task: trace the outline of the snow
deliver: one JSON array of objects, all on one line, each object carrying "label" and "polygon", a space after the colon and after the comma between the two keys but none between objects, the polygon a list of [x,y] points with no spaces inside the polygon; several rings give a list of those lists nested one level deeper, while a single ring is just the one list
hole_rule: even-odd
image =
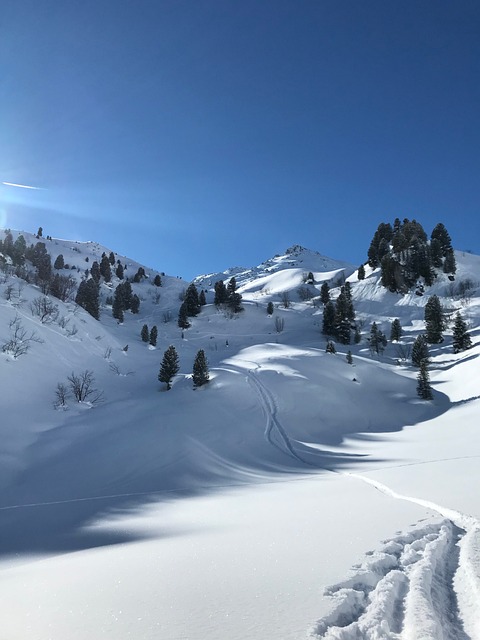
[{"label": "snow", "polygon": [[[474,348],[454,355],[448,330],[444,344],[431,347],[434,401],[425,403],[416,398],[416,370],[399,358],[398,345],[389,344],[383,356],[372,356],[364,341],[327,355],[321,329],[321,309],[314,300],[301,301],[297,288],[309,286],[315,298],[324,280],[335,286],[348,277],[365,337],[374,319],[388,335],[391,319],[399,317],[404,329],[403,345],[410,345],[423,327],[423,308],[428,296],[390,294],[379,286],[377,271],[358,282],[354,268],[296,246],[252,269],[236,269],[195,279],[207,291],[207,305],[182,335],[175,322],[185,281],[162,275],[162,288],[153,287],[155,272],[145,267],[148,278],[132,287],[141,299],[140,313],[117,323],[104,303],[99,323],[73,304],[54,300],[67,324],[43,324],[30,312],[30,303],[41,291],[11,275],[0,282],[0,344],[8,339],[11,320],[18,316],[26,329],[40,337],[22,357],[0,352],[2,399],[0,487],[0,610],[3,636],[14,639],[157,638],[199,640],[296,639],[480,639],[480,499],[477,491],[480,450],[477,378],[480,257],[457,253],[458,270],[454,286],[441,274],[432,288],[452,314],[458,308],[470,323]],[[55,386],[73,372],[91,370],[106,401],[95,406],[69,400],[65,411],[53,409]],[[108,248],[56,239],[45,242],[54,259],[61,252],[76,278]],[[214,280],[236,276],[244,301],[244,312],[233,317],[212,305]],[[169,344],[176,345],[182,369],[167,393],[157,379],[161,357]],[[192,390],[191,368],[199,348],[206,350],[212,377],[208,387]],[[141,342],[139,333],[143,324],[159,327],[156,349]],[[467,277],[472,282],[469,296],[461,296],[455,287]],[[141,264],[118,256],[131,277]],[[115,277],[111,285],[102,284],[103,301],[119,282]],[[4,290],[12,283],[16,294],[8,301]],[[268,301],[275,303],[273,318],[265,314]],[[284,331],[276,331],[275,317],[284,319]],[[346,349],[353,351],[353,365],[346,364]],[[286,291],[292,303],[287,309],[281,303]],[[303,283],[311,270],[315,284]],[[37,238],[24,233],[28,245]]]}]

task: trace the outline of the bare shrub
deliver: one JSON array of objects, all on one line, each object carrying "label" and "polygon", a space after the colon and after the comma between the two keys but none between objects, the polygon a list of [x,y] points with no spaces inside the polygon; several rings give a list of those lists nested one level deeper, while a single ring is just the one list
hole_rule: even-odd
[{"label": "bare shrub", "polygon": [[279,333],[283,332],[285,324],[284,318],[280,317],[281,316],[276,316],[275,319],[275,329],[277,333]]},{"label": "bare shrub", "polygon": [[15,359],[28,352],[32,343],[43,343],[43,340],[33,331],[29,334],[22,324],[19,315],[9,322],[10,333],[10,338],[2,347],[2,351],[6,353],[10,353]]},{"label": "bare shrub", "polygon": [[88,402],[92,404],[96,404],[104,400],[103,392],[93,387],[95,380],[93,372],[89,370],[86,370],[79,374],[72,373],[67,379],[70,385],[70,388],[77,402]]},{"label": "bare shrub", "polygon": [[282,306],[286,309],[290,307],[290,300],[289,293],[288,291],[284,291],[281,295],[281,302]]},{"label": "bare shrub", "polygon": [[68,337],[72,337],[78,333],[78,327],[74,324],[71,328],[67,329],[67,335]]},{"label": "bare shrub", "polygon": [[167,310],[163,312],[163,321],[164,323],[168,323],[170,322],[172,318],[172,314],[170,310]]},{"label": "bare shrub", "polygon": [[301,301],[307,301],[311,299],[312,299],[313,295],[311,290],[307,287],[303,286],[298,289],[298,294]]},{"label": "bare shrub", "polygon": [[63,383],[58,383],[55,392],[55,397],[54,406],[56,409],[61,408],[66,408],[67,404],[67,400],[69,395],[69,391],[67,386]]},{"label": "bare shrub", "polygon": [[49,324],[53,322],[58,318],[59,312],[58,306],[53,303],[47,296],[39,296],[30,303],[30,309],[33,316],[37,316],[43,324]]}]

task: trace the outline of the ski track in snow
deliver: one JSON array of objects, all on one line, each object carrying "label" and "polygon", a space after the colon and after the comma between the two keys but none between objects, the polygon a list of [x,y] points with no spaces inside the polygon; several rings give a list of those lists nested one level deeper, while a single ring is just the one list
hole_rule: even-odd
[{"label": "ski track in snow", "polygon": [[480,640],[480,616],[477,609],[480,598],[480,522],[473,517],[423,499],[399,494],[380,482],[359,474],[340,473],[345,476],[355,478],[372,486],[389,497],[410,502],[437,512],[444,518],[440,523],[426,525],[397,536],[385,542],[382,549],[369,555],[350,578],[328,588],[325,593],[337,602],[332,612],[317,622],[310,637],[327,640]]},{"label": "ski track in snow", "polygon": [[[352,577],[327,589],[326,593],[338,602],[332,613],[319,621],[312,633],[312,637],[327,640],[480,640],[480,616],[477,611],[480,600],[480,523],[476,518],[426,500],[400,494],[374,479],[358,474],[335,471],[335,473],[365,482],[391,498],[411,502],[440,514],[444,518],[440,523],[425,525],[386,541],[382,550],[369,555]],[[268,442],[299,461],[307,464],[295,451],[286,432],[277,417],[278,406],[273,395],[256,374],[262,368],[255,362],[255,368],[247,370],[247,380],[259,396],[267,421],[265,435]],[[278,434],[281,443],[274,441],[274,432]]]}]

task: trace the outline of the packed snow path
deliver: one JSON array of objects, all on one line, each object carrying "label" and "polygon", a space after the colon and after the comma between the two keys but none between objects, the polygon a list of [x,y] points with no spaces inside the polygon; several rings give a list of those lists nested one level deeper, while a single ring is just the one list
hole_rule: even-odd
[{"label": "packed snow path", "polygon": [[377,481],[363,475],[344,473],[371,485],[384,494],[393,498],[410,502],[437,512],[444,518],[440,523],[420,527],[385,542],[383,549],[370,555],[349,579],[327,589],[325,594],[333,597],[338,603],[330,614],[319,621],[311,637],[329,640],[480,640],[480,614],[477,606],[480,601],[480,522],[474,518],[426,500],[399,494]]}]

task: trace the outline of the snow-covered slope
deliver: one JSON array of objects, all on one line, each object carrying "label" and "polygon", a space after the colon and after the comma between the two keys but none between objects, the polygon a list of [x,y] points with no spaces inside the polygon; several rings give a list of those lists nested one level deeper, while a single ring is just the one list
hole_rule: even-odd
[{"label": "snow-covered slope", "polygon": [[[186,282],[162,274],[162,287],[153,286],[154,271],[145,267],[147,278],[131,286],[141,301],[139,314],[126,313],[122,325],[113,319],[107,300],[120,280],[102,284],[100,322],[72,303],[51,299],[58,307],[57,319],[43,323],[30,309],[41,290],[6,272],[0,284],[0,345],[11,339],[12,323],[19,322],[32,339],[27,353],[16,358],[9,352],[0,353],[1,404],[0,535],[2,555],[0,589],[3,634],[9,638],[156,638],[221,639],[368,638],[480,638],[476,608],[480,586],[478,470],[478,358],[480,257],[456,253],[458,269],[454,283],[442,274],[424,296],[391,294],[380,286],[377,271],[358,282],[354,268],[299,247],[250,270],[232,270],[195,279],[198,286],[207,290],[207,304],[188,330],[181,331],[175,322]],[[423,308],[430,292],[437,293],[450,314],[459,308],[469,323],[474,345],[468,352],[453,354],[450,328],[443,343],[431,348],[434,401],[424,403],[416,397],[416,371],[401,358],[423,327]],[[351,282],[354,306],[363,327],[360,345],[337,346],[337,355],[325,353],[319,287],[328,280],[334,299],[345,277]],[[91,371],[105,401],[94,406],[68,399],[66,408],[54,408],[56,385],[83,371]],[[45,241],[53,260],[61,252],[75,278],[110,249],[95,244],[53,240]],[[214,282],[235,275],[243,297],[244,311],[235,315],[212,305]],[[389,344],[383,356],[372,356],[365,341],[373,320],[388,334],[391,319],[400,318],[405,333],[400,344]],[[169,392],[156,380],[163,352],[172,343],[180,356],[180,372]],[[206,350],[212,380],[205,388],[192,389],[191,366],[198,349]],[[142,325],[159,327],[156,349],[140,341]],[[132,277],[140,264],[115,254]],[[270,300],[276,305],[272,317],[265,311]],[[353,366],[345,360],[347,348],[353,353]],[[310,297],[298,294],[302,286],[312,291]],[[24,233],[28,245],[38,240]],[[314,283],[304,282],[311,270]]]}]

